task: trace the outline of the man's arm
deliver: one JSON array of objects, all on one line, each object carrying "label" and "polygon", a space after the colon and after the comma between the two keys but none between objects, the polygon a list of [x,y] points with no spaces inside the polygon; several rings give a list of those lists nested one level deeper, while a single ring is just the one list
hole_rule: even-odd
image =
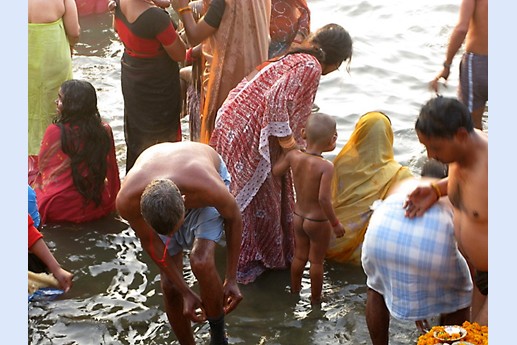
[{"label": "man's arm", "polygon": [[234,310],[243,298],[241,293],[237,285],[236,274],[237,276],[237,268],[240,252],[242,233],[242,220],[239,208],[233,196],[225,189],[217,200],[215,207],[223,218],[224,220],[226,241],[227,245],[227,258],[225,278],[223,289],[224,291],[224,310],[226,314]]},{"label": "man's arm", "polygon": [[458,21],[450,37],[446,55],[445,64],[451,64],[455,56],[462,45],[464,41],[468,31],[470,22],[473,16],[475,8],[475,0],[463,0],[460,7],[460,12]]},{"label": "man's arm", "polygon": [[441,71],[431,83],[431,88],[436,92],[438,92],[438,80],[442,78],[447,80],[449,76],[452,63],[455,56],[462,45],[468,32],[470,21],[474,13],[475,5],[475,0],[463,0],[460,7],[459,19],[450,37],[446,53],[446,57]]}]

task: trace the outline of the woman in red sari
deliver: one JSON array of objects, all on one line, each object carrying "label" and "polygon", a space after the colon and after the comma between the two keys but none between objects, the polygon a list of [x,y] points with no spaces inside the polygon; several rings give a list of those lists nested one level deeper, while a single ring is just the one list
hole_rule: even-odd
[{"label": "woman in red sari", "polygon": [[233,89],[219,111],[214,131],[210,143],[222,156],[232,177],[230,189],[239,204],[243,220],[243,230],[237,278],[238,282],[246,284],[253,281],[267,269],[283,269],[289,267],[293,254],[293,218],[294,196],[290,172],[279,178],[271,176],[271,166],[282,151],[305,146],[300,132],[310,114],[321,76],[336,70],[343,61],[350,60],[352,55],[352,41],[348,32],[339,25],[329,24],[319,30],[301,47],[276,60],[266,62]]},{"label": "woman in red sari", "polygon": [[113,135],[111,127],[102,121],[97,108],[97,98],[95,89],[91,83],[79,80],[69,80],[62,84],[56,101],[58,114],[54,122],[46,129],[38,157],[38,171],[32,186],[36,192],[38,205],[42,224],[54,222],[69,222],[78,223],[91,221],[105,216],[115,210],[115,199],[120,187],[119,172],[116,159]]}]

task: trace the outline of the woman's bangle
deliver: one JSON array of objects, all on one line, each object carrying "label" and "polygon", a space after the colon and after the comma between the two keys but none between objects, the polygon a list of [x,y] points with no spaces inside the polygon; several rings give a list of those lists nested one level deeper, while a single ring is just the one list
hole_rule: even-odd
[{"label": "woman's bangle", "polygon": [[188,12],[193,10],[192,9],[190,6],[186,6],[184,7],[179,9],[178,12],[180,15],[184,13],[184,12]]},{"label": "woman's bangle", "polygon": [[193,50],[192,46],[191,48],[187,49],[186,53],[186,57],[185,59],[186,63],[191,64],[193,63],[194,59],[192,55]]},{"label": "woman's bangle", "polygon": [[288,136],[283,138],[279,137],[278,140],[280,145],[283,149],[288,150],[293,149],[297,147],[297,144],[293,136],[291,135]]},{"label": "woman's bangle", "polygon": [[449,68],[453,65],[451,64],[449,64],[445,62],[443,63],[443,67],[444,67],[448,69],[451,69]]},{"label": "woman's bangle", "polygon": [[442,195],[440,190],[437,184],[435,183],[431,183],[431,187],[433,188],[435,192],[438,197],[438,199],[440,199]]},{"label": "woman's bangle", "polygon": [[339,219],[337,219],[335,223],[331,223],[331,225],[333,228],[339,225],[340,223]]}]

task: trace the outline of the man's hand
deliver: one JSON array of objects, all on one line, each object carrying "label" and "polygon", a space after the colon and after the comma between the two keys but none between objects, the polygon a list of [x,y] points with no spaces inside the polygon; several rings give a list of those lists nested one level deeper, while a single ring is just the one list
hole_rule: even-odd
[{"label": "man's hand", "polygon": [[448,68],[444,67],[440,73],[429,83],[429,88],[435,92],[437,94],[438,94],[439,84],[440,79],[443,79],[443,84],[446,89],[447,85],[447,80],[449,76],[450,72],[450,68]]},{"label": "man's hand", "polygon": [[406,217],[410,218],[419,217],[423,215],[427,209],[431,207],[437,200],[437,195],[434,189],[429,185],[424,185],[416,188],[409,194],[406,200],[403,205],[403,207],[406,211],[405,213]]},{"label": "man's hand", "polygon": [[202,306],[202,302],[199,296],[190,290],[189,289],[189,293],[183,296],[183,314],[192,321],[198,323],[206,321],[206,313]]},{"label": "man's hand", "polygon": [[241,301],[243,297],[235,281],[230,282],[226,280],[223,287],[224,295],[224,303],[223,307],[224,309],[224,313],[227,314],[234,310]]}]

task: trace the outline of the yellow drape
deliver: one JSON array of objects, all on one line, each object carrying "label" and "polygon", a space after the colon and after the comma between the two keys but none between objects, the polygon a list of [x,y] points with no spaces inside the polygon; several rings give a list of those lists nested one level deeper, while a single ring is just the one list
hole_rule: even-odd
[{"label": "yellow drape", "polygon": [[412,176],[410,170],[395,161],[393,150],[393,133],[390,121],[385,115],[379,112],[368,112],[359,119],[349,140],[334,160],[334,174],[332,184],[332,201],[337,216],[345,228],[345,235],[340,238],[336,238],[331,241],[327,254],[327,258],[339,262],[351,261],[360,264],[361,247],[371,214],[370,207],[375,200],[384,198],[391,185],[398,180]]}]

